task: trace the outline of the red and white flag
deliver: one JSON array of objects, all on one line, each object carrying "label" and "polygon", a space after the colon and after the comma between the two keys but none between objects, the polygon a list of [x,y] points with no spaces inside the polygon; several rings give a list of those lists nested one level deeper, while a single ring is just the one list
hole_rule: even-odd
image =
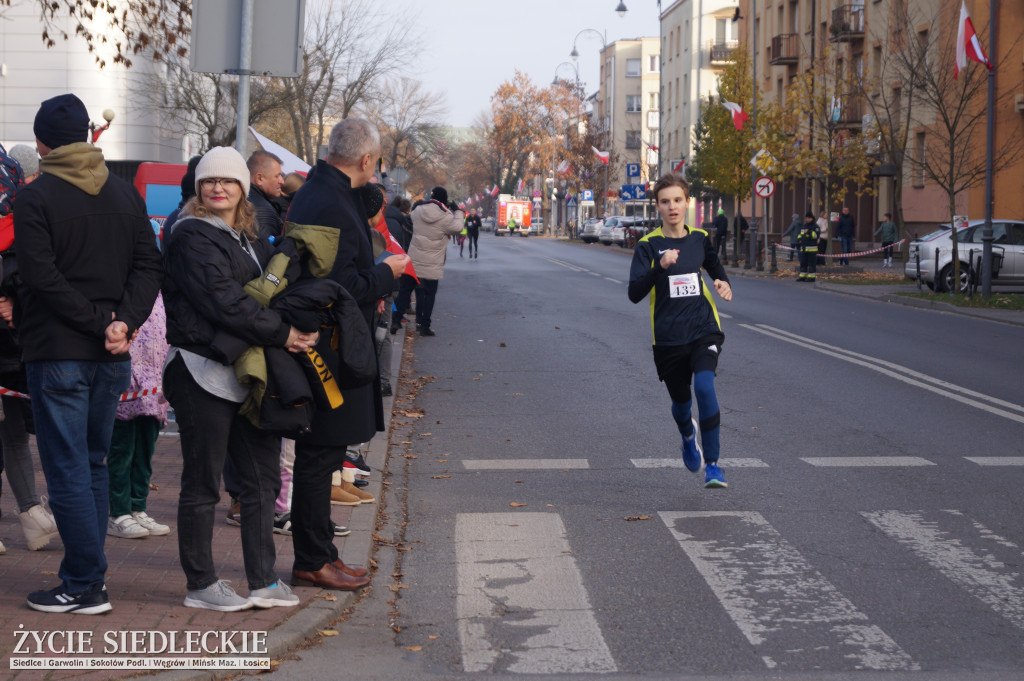
[{"label": "red and white flag", "polygon": [[730,111],[733,124],[737,131],[741,131],[745,121],[749,120],[749,116],[742,109],[738,104],[726,100],[722,100],[722,105]]},{"label": "red and white flag", "polygon": [[525,186],[524,180],[521,178],[517,181],[516,190],[516,194],[522,194]]},{"label": "red and white flag", "polygon": [[956,49],[955,69],[954,78],[956,79],[960,71],[966,68],[968,58],[984,65],[991,71],[992,65],[989,61],[979,41],[971,19],[964,3],[962,2],[959,21]]},{"label": "red and white flag", "polygon": [[605,151],[605,152],[600,151],[595,147],[592,146],[592,149],[595,155],[601,160],[602,164],[608,164],[610,159],[610,152]]},{"label": "red and white flag", "polygon": [[558,166],[555,171],[564,176],[572,170],[572,166],[570,162],[564,159]]},{"label": "red and white flag", "polygon": [[498,196],[500,190],[498,186],[498,185],[495,184],[491,190],[489,192],[492,197],[494,197]]}]

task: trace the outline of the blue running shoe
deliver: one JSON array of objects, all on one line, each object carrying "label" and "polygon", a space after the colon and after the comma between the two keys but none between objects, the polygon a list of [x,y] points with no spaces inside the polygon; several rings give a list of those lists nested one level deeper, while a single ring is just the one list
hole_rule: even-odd
[{"label": "blue running shoe", "polygon": [[728,486],[720,469],[716,462],[707,462],[705,469],[705,488],[725,488]]},{"label": "blue running shoe", "polygon": [[703,460],[702,450],[696,438],[696,422],[694,419],[693,423],[694,429],[694,435],[690,438],[684,438],[681,448],[682,456],[685,467],[690,471],[695,473],[700,470]]}]

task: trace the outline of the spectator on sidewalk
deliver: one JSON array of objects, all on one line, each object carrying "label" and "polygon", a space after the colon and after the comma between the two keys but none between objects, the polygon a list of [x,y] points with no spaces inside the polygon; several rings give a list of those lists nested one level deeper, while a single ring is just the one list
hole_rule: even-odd
[{"label": "spectator on sidewalk", "polygon": [[741,215],[737,215],[734,219],[733,227],[738,237],[738,242],[735,256],[739,261],[740,255],[744,253],[743,247],[745,239],[749,230],[749,224],[746,218]]},{"label": "spectator on sidewalk", "polygon": [[190,158],[187,164],[186,171],[180,182],[181,192],[181,198],[178,205],[165,219],[162,228],[162,239],[166,241],[177,219],[181,209],[195,194],[195,169],[202,157],[198,155]]},{"label": "spectator on sidewalk", "polygon": [[799,241],[798,234],[802,225],[799,214],[795,213],[791,215],[791,223],[783,233],[782,236],[784,238],[788,236],[790,248],[787,262],[791,262],[794,258],[794,255],[797,251]]},{"label": "spectator on sidewalk", "polygon": [[[177,519],[179,559],[187,580],[184,606],[227,612],[255,607],[294,606],[299,600],[275,574],[274,511],[280,488],[281,437],[255,426],[238,411],[249,393],[212,345],[219,335],[228,334],[255,346],[279,347],[303,353],[316,342],[317,333],[302,333],[244,291],[244,285],[261,274],[274,252],[269,241],[257,236],[254,209],[247,199],[250,173],[240,154],[232,148],[216,147],[205,154],[196,168],[196,195],[182,210],[180,219],[165,246],[167,339],[171,346],[163,377],[164,392],[177,417],[183,461]],[[250,598],[240,597],[227,580],[218,580],[212,545],[215,508],[220,496],[221,476],[226,458],[231,459],[239,477],[242,554]]]},{"label": "spectator on sidewalk", "polygon": [[716,254],[723,260],[725,260],[729,225],[724,209],[719,208],[712,224],[715,231],[714,241]]},{"label": "spectator on sidewalk", "polygon": [[[5,472],[16,501],[20,520],[29,550],[38,550],[46,546],[58,533],[54,518],[41,502],[36,490],[34,458],[29,446],[29,426],[31,422],[31,404],[27,400],[6,395],[2,397],[3,419],[0,423],[0,442],[2,446],[1,470]],[[16,251],[13,244],[3,252],[3,279],[0,288],[0,385],[21,392],[27,392],[24,366],[17,331],[13,325],[13,304],[18,284]],[[13,221],[11,213],[15,193],[38,176],[38,153],[23,144],[12,148],[10,156],[5,156],[0,146],[0,182],[5,199],[0,201],[0,216]],[[7,551],[0,541],[0,553]]]},{"label": "spectator on sidewalk", "polygon": [[62,583],[52,589],[28,595],[28,607],[45,612],[96,614],[112,610],[105,584],[107,563],[104,551],[108,511],[108,475],[104,460],[108,452],[119,395],[127,388],[130,380],[129,348],[134,334],[149,315],[161,285],[161,259],[143,200],[131,185],[108,172],[101,150],[88,142],[90,117],[82,101],[70,93],[43,101],[32,125],[41,159],[40,177],[17,194],[14,213],[21,280],[15,317],[22,345],[40,458],[47,483],[51,508],[66,551],[58,573]]},{"label": "spectator on sidewalk", "polygon": [[892,222],[892,214],[887,211],[884,215],[885,219],[880,225],[873,235],[881,237],[883,252],[883,267],[892,267],[893,244],[898,240],[897,226]]},{"label": "spectator on sidewalk", "polygon": [[[856,232],[856,225],[854,217],[850,214],[850,210],[848,206],[844,206],[837,225],[837,235],[839,238],[843,254],[852,253]],[[849,265],[849,258],[844,257],[839,260],[840,264],[845,265]]]},{"label": "spectator on sidewalk", "polygon": [[255,210],[257,225],[257,233],[260,238],[274,239],[282,234],[284,222],[283,218],[274,202],[281,197],[284,178],[281,167],[281,159],[269,151],[257,150],[250,155],[247,164],[250,174],[250,188],[248,194],[248,200]]},{"label": "spectator on sidewalk", "polygon": [[[364,210],[354,191],[372,179],[380,152],[380,136],[375,126],[364,119],[345,119],[335,125],[330,134],[326,159],[319,160],[306,183],[296,196],[289,211],[289,221],[338,234],[333,243],[308,256],[329,264],[325,276],[341,284],[356,301],[371,334],[379,301],[393,289],[394,282],[409,262],[408,256],[392,255],[375,264],[370,233]],[[365,386],[342,390],[343,404],[334,410],[316,411],[310,433],[296,441],[291,518],[295,557],[291,584],[352,591],[370,583],[367,569],[343,564],[333,541],[334,535],[331,518],[331,480],[333,472],[343,467],[347,447],[369,441],[377,431],[385,429],[379,378]],[[337,349],[331,347],[332,330],[326,328],[316,349],[330,365],[338,361]]]},{"label": "spectator on sidewalk", "polygon": [[826,211],[821,211],[816,221],[819,230],[818,253],[816,260],[816,264],[825,265],[825,260],[822,254],[827,253],[828,242],[829,238],[829,223]]}]

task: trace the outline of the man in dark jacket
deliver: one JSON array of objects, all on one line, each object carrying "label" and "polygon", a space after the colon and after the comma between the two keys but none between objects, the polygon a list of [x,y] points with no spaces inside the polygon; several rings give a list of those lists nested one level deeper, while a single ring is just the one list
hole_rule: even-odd
[{"label": "man in dark jacket", "polygon": [[280,158],[268,151],[258,150],[252,153],[246,163],[250,173],[250,189],[247,199],[252,203],[255,210],[258,227],[258,235],[262,238],[275,238],[281,235],[284,222],[273,200],[280,198],[284,181]]},{"label": "man in dark jacket", "polygon": [[[314,172],[296,194],[289,211],[289,224],[309,226],[332,233],[337,230],[335,251],[309,254],[303,264],[303,277],[328,277],[341,284],[355,299],[371,332],[380,300],[393,290],[394,282],[410,261],[407,255],[390,256],[375,265],[365,208],[354,191],[372,178],[380,152],[379,132],[370,122],[360,119],[346,119],[334,126],[329,138],[327,158],[318,162]],[[343,590],[357,589],[369,582],[366,570],[344,565],[334,545],[330,514],[332,473],[343,468],[347,446],[366,442],[384,427],[380,379],[355,387],[342,387],[343,405],[330,411],[318,411],[314,416],[311,433],[297,440],[293,473],[292,534],[295,557],[291,583]],[[331,348],[333,332],[323,329],[317,349],[330,366],[337,362],[337,351]],[[329,268],[317,270],[315,264],[326,262]]]},{"label": "man in dark jacket", "polygon": [[387,205],[385,217],[389,232],[401,246],[407,253],[412,235],[412,224],[408,214],[411,207],[410,202],[403,197],[397,197]]},{"label": "man in dark jacket", "polygon": [[42,102],[33,125],[41,160],[41,176],[18,193],[14,212],[21,281],[14,317],[21,337],[41,462],[50,495],[50,503],[66,551],[59,570],[60,586],[28,595],[28,607],[45,612],[103,613],[111,609],[104,581],[107,564],[104,551],[108,511],[108,480],[104,459],[109,449],[118,397],[129,385],[131,370],[128,350],[133,334],[148,318],[162,282],[161,262],[143,200],[132,186],[108,172],[101,150],[87,142],[90,118],[83,102],[69,93]]},{"label": "man in dark jacket", "polygon": [[715,230],[715,239],[714,241],[716,254],[724,261],[726,254],[726,247],[728,235],[728,221],[724,209],[719,208],[713,222],[713,226]]},{"label": "man in dark jacket", "polygon": [[[856,227],[854,218],[850,213],[849,206],[843,206],[837,225],[837,235],[840,241],[842,249],[842,253],[845,254],[853,252],[853,246],[855,238]],[[848,265],[850,260],[847,258],[839,258],[839,264]]]}]

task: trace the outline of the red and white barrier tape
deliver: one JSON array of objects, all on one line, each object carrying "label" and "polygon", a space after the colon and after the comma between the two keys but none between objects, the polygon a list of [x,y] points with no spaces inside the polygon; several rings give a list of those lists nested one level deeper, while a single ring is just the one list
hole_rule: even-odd
[{"label": "red and white barrier tape", "polygon": [[[138,399],[150,395],[158,394],[162,392],[162,388],[158,387],[154,387],[138,391],[123,393],[118,400],[122,402]],[[31,399],[30,395],[0,386],[0,395],[4,395],[24,399]]]},{"label": "red and white barrier tape", "polygon": [[[908,239],[904,239],[885,247],[880,247],[872,250],[857,252],[841,253],[827,254],[819,251],[815,254],[820,257],[835,258],[849,258],[860,257],[881,252],[889,248],[893,248],[899,251],[901,246]],[[799,251],[799,249],[786,246],[780,243],[775,243],[776,247],[785,250]]]}]

